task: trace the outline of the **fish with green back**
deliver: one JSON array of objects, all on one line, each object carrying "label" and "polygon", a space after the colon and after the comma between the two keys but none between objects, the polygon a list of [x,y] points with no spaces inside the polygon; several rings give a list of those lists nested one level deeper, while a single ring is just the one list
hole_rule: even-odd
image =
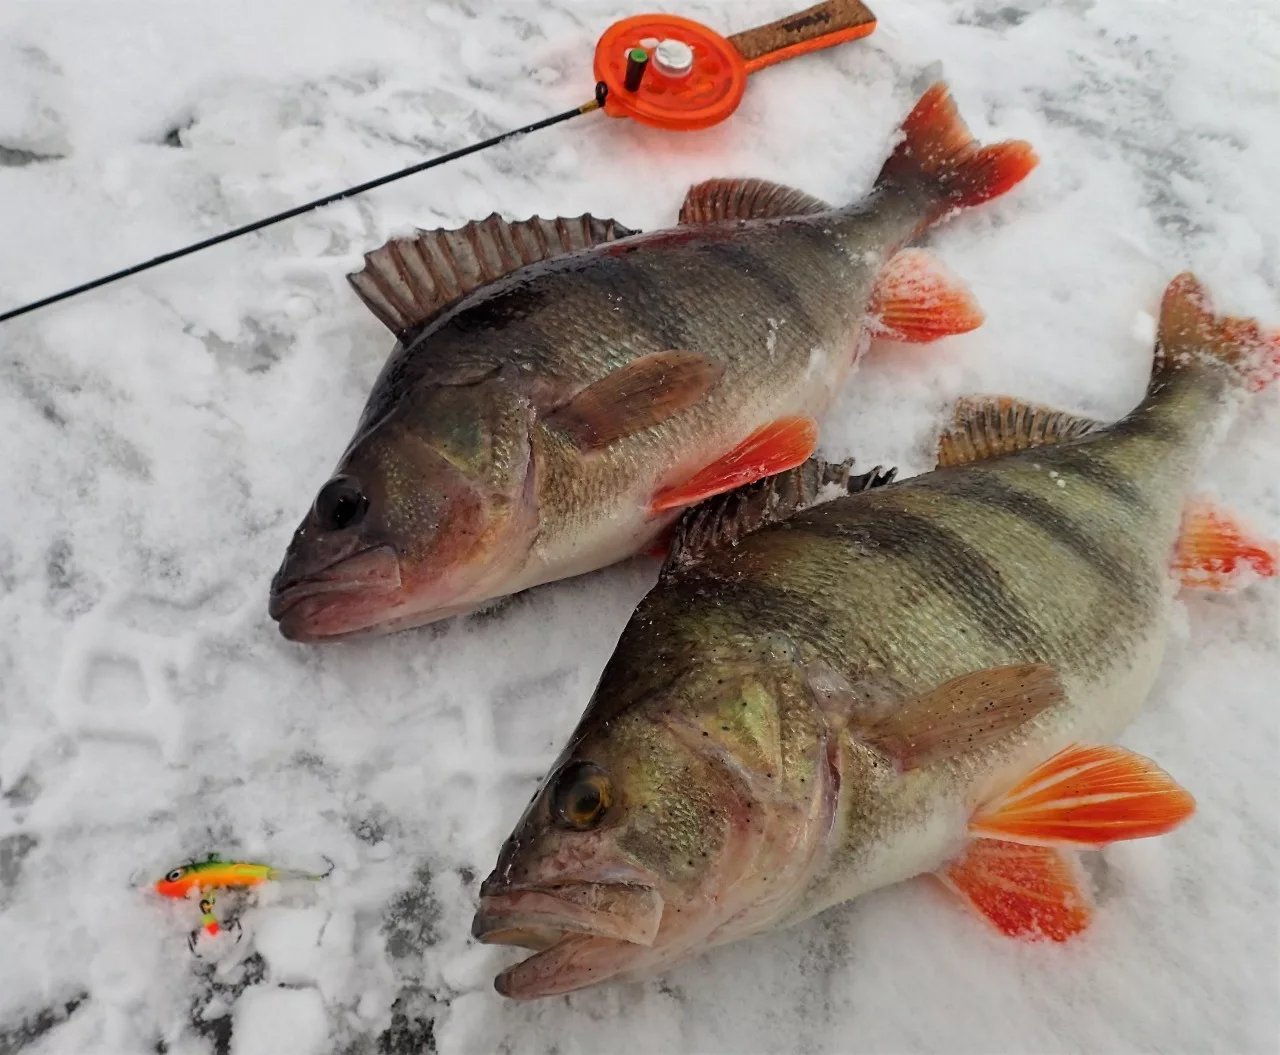
[{"label": "fish with green back", "polygon": [[593,216],[509,223],[495,216],[454,231],[424,231],[372,252],[352,281],[361,298],[398,338],[345,452],[296,531],[271,586],[270,613],[291,640],[322,641],[428,623],[538,584],[600,568],[655,545],[688,505],[802,463],[816,448],[817,423],[874,332],[911,341],[971,330],[983,317],[965,289],[920,250],[903,248],[950,213],[1001,194],[1021,180],[1036,162],[1025,142],[979,147],[969,135],[942,84],[922,96],[867,199],[837,208],[796,190],[756,180],[713,180],[690,189],[676,228],[640,234]]},{"label": "fish with green back", "polygon": [[1148,759],[1107,743],[1128,725],[1156,679],[1178,578],[1223,586],[1235,574],[1274,575],[1277,554],[1217,515],[1185,514],[1192,482],[1227,398],[1278,371],[1280,340],[1249,321],[1213,316],[1192,276],[1183,275],[1166,290],[1151,382],[1143,402],[1111,426],[1008,400],[964,400],[941,440],[937,470],[787,514],[814,489],[767,481],[686,515],[661,580],[630,619],[581,721],[484,882],[472,932],[482,941],[525,946],[535,954],[498,975],[497,990],[516,999],[561,993],[620,976],[661,969],[708,947],[799,921],[872,889],[931,873],[1005,934],[1064,941],[1090,922],[1088,886],[1072,850],[1167,832],[1193,813],[1193,798]]}]

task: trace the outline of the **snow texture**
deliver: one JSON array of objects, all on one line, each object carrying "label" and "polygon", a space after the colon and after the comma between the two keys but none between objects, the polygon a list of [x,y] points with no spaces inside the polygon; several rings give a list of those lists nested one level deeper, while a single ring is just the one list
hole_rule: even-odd
[{"label": "snow texture", "polygon": [[[1280,591],[1266,582],[1240,597],[1189,597],[1157,689],[1123,743],[1154,757],[1198,796],[1199,815],[1179,833],[1090,855],[1101,910],[1089,935],[1066,948],[1010,943],[987,931],[926,879],[873,894],[798,927],[714,951],[662,977],[524,1005],[501,1000],[490,980],[513,955],[467,937],[479,880],[585,702],[621,626],[656,572],[649,560],[531,592],[491,614],[370,642],[318,649],[284,642],[266,616],[266,586],[292,530],[339,454],[391,342],[344,284],[360,255],[395,233],[483,216],[595,212],[644,229],[670,224],[688,183],[725,174],[774,178],[835,201],[864,194],[917,92],[943,75],[979,138],[1027,137],[1044,161],[1024,187],[931,233],[929,244],[972,285],[989,318],[978,332],[930,346],[877,346],[825,424],[824,453],[923,471],[944,406],[959,395],[997,390],[1113,419],[1138,400],[1148,371],[1155,306],[1168,278],[1191,265],[1226,308],[1280,324],[1280,13],[1272,0],[873,0],[881,28],[870,39],[760,73],[735,118],[713,130],[679,137],[593,114],[0,328],[0,983],[0,1053],[762,1051],[867,1052],[1276,1052],[1280,1025],[1278,934]],[[614,19],[647,7],[620,0],[9,0],[0,6],[0,298],[5,307],[586,100],[594,39]],[[301,869],[337,865],[326,881],[278,884],[218,910],[242,916],[242,938],[188,952],[196,906],[157,898],[148,883],[173,865],[211,850]],[[1280,399],[1272,390],[1243,409],[1201,485],[1269,535],[1280,536]],[[777,0],[690,1],[679,10],[729,31],[785,14]]]}]

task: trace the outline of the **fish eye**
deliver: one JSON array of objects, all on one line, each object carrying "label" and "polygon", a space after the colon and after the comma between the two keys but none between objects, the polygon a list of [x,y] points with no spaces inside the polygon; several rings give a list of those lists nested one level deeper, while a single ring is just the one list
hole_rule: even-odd
[{"label": "fish eye", "polygon": [[608,777],[594,764],[587,762],[576,762],[565,767],[556,779],[551,798],[552,812],[557,823],[574,830],[584,831],[596,827],[603,819],[613,801],[612,785]]},{"label": "fish eye", "polygon": [[368,510],[369,501],[356,480],[350,476],[340,475],[327,482],[318,493],[314,505],[315,516],[322,527],[329,530],[339,530],[358,524]]},{"label": "fish eye", "polygon": [[169,882],[176,882],[184,876],[185,872],[185,868],[175,868],[166,874],[165,880]]}]

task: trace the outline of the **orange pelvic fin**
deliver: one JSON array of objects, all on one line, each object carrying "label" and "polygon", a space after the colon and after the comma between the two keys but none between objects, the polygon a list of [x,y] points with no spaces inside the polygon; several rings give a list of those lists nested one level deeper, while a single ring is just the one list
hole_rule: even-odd
[{"label": "orange pelvic fin", "polygon": [[979,327],[986,317],[972,294],[959,278],[928,252],[918,249],[907,249],[895,255],[880,274],[868,311],[876,321],[876,335],[891,340],[919,343],[929,342],[945,336],[968,332]]},{"label": "orange pelvic fin", "polygon": [[1274,578],[1280,570],[1280,547],[1251,534],[1229,513],[1208,502],[1198,501],[1189,506],[1184,514],[1181,533],[1175,550],[1173,566],[1184,586],[1223,592],[1233,592],[1242,588],[1255,578]]},{"label": "orange pelvic fin", "polygon": [[936,220],[953,209],[976,205],[1006,192],[1022,180],[1037,164],[1038,159],[1030,145],[1024,141],[1011,141],[988,146],[978,146],[960,116],[945,83],[937,83],[927,90],[902,124],[904,136],[882,169],[876,186],[891,184],[917,187],[936,204],[929,220]]},{"label": "orange pelvic fin", "polygon": [[1007,792],[980,808],[968,824],[972,835],[1035,845],[1070,845],[1097,848],[1116,841],[1161,835],[1174,829],[1194,812],[1195,804],[1192,796],[1151,760],[1120,747],[1073,745],[1054,755]]},{"label": "orange pelvic fin", "polygon": [[651,509],[654,513],[690,505],[710,497],[792,468],[805,462],[815,450],[817,442],[817,426],[811,419],[800,417],[780,418],[758,429],[736,447],[680,484],[660,490],[652,500]]},{"label": "orange pelvic fin", "polygon": [[1084,930],[1092,919],[1080,866],[1068,852],[1051,847],[1025,845],[993,839],[974,839],[961,857],[935,874],[976,913],[1008,936],[1035,940],[1042,939],[1063,942]]}]

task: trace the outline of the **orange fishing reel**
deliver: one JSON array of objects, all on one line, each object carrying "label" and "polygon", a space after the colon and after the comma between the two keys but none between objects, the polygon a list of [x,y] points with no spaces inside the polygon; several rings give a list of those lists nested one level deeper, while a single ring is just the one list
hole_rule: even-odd
[{"label": "orange fishing reel", "polygon": [[740,104],[750,74],[774,63],[870,35],[876,27],[875,15],[859,0],[828,0],[806,10],[727,38],[694,20],[666,14],[640,15],[615,23],[602,35],[595,50],[594,71],[598,82],[597,101],[603,99],[604,112],[668,130],[694,130],[710,127],[729,117]]}]

